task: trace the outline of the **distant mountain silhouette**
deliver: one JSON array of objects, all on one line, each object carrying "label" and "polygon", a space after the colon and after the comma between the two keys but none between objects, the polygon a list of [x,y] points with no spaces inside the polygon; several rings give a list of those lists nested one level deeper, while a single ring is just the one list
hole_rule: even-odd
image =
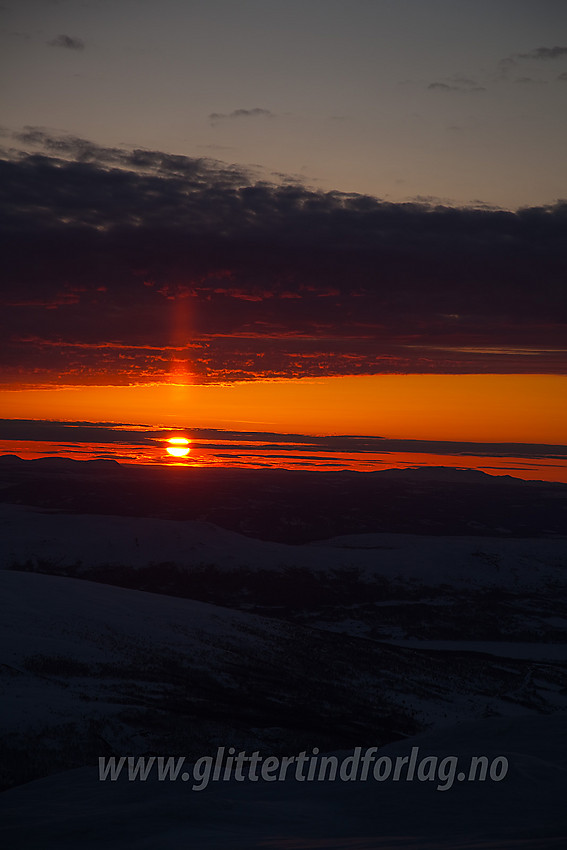
[{"label": "distant mountain silhouette", "polygon": [[475,482],[484,483],[488,481],[503,480],[510,482],[526,483],[523,479],[519,479],[509,475],[492,475],[481,470],[436,466],[425,466],[423,467],[414,467],[403,469],[390,469],[379,472],[378,474],[385,477],[401,478],[419,481],[428,481],[473,483]]},{"label": "distant mountain silhouette", "polygon": [[4,467],[19,466],[26,464],[33,464],[34,469],[44,469],[52,471],[60,470],[62,472],[71,470],[76,471],[81,468],[117,469],[122,465],[117,461],[110,459],[78,460],[69,458],[49,457],[25,460],[15,455],[5,455],[0,457],[0,468]]},{"label": "distant mountain silhouette", "polygon": [[565,512],[567,508],[567,485],[540,481],[526,481],[506,475],[491,475],[480,471],[440,467],[382,471],[367,473],[347,471],[325,472],[272,469],[255,469],[121,465],[113,460],[75,461],[58,457],[26,461],[11,456],[0,458],[1,479],[0,499],[6,503],[27,505],[74,513],[165,518],[206,522],[259,539],[296,544],[343,535],[385,532],[453,536],[540,537],[565,536]]}]

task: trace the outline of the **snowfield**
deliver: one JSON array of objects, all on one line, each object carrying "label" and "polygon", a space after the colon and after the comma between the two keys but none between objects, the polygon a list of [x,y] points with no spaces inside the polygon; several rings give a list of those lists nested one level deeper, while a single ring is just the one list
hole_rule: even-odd
[{"label": "snowfield", "polygon": [[141,568],[152,564],[173,563],[185,569],[205,563],[229,570],[238,567],[277,570],[286,567],[297,567],[323,571],[353,566],[389,578],[420,581],[430,586],[447,583],[457,587],[548,587],[567,580],[567,538],[547,539],[518,539],[380,534],[350,535],[307,544],[289,545],[258,540],[202,522],[114,516],[96,516],[53,513],[17,505],[0,504],[0,566],[9,567],[15,563],[47,561],[60,567],[77,564],[84,570],[101,565]]},{"label": "snowfield", "polygon": [[[28,848],[164,848],[308,850],[492,850],[496,848],[551,850],[567,843],[564,795],[567,772],[567,583],[566,538],[444,537],[384,533],[348,535],[293,545],[259,540],[200,521],[57,513],[44,509],[4,504],[0,506],[0,708],[5,846]],[[99,756],[185,755],[188,764],[222,746],[289,757],[316,747],[323,753],[375,746],[395,758],[417,745],[425,755],[506,755],[511,769],[503,782],[458,783],[442,793],[426,782],[218,783],[197,794],[182,782],[98,782],[96,766]]]},{"label": "snowfield", "polygon": [[297,782],[293,776],[282,782],[218,782],[197,793],[183,782],[159,782],[150,777],[146,782],[99,781],[96,766],[64,772],[5,792],[0,799],[6,846],[50,850],[126,850],[131,848],[173,850],[184,847],[206,850],[317,850],[505,850],[560,850],[567,840],[567,813],[565,809],[565,765],[567,761],[567,716],[491,719],[458,725],[439,733],[426,733],[380,749],[379,755],[397,759],[419,746],[419,757],[454,754],[464,766],[473,755],[485,755],[490,759],[504,755],[508,760],[508,773],[501,782],[456,782],[448,791],[438,791],[432,781]]}]

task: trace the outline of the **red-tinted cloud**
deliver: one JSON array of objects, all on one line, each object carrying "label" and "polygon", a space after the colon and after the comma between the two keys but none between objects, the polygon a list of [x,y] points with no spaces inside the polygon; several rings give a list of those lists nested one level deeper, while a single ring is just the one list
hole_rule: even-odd
[{"label": "red-tinted cloud", "polygon": [[6,157],[0,164],[3,203],[9,215],[9,239],[3,253],[4,285],[1,295],[4,382],[117,383],[167,378],[174,361],[185,360],[188,370],[204,380],[378,372],[566,372],[565,344],[567,257],[567,204],[511,212],[386,203],[372,197],[318,192],[299,185],[254,183],[244,171],[209,160],[176,157],[156,152],[103,149],[82,140],[53,138],[40,131],[29,131],[18,143],[41,146],[43,153]]}]

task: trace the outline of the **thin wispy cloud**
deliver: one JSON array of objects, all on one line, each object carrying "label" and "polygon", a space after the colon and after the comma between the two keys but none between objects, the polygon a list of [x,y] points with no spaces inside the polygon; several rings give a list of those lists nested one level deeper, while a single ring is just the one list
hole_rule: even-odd
[{"label": "thin wispy cloud", "polygon": [[477,84],[473,81],[465,80],[466,81],[440,82],[433,82],[427,86],[428,90],[435,90],[468,94],[487,91],[485,87]]},{"label": "thin wispy cloud", "polygon": [[55,38],[48,42],[49,46],[72,50],[79,51],[83,50],[86,46],[85,41],[79,38],[70,36],[66,34],[60,34]]},{"label": "thin wispy cloud", "polygon": [[475,92],[483,92],[487,89],[475,79],[462,74],[454,74],[439,81],[433,82],[426,87],[430,90],[435,90],[467,94]]},{"label": "thin wispy cloud", "polygon": [[547,81],[526,76],[522,76],[514,80],[514,84],[527,85],[547,85]]},{"label": "thin wispy cloud", "polygon": [[274,113],[267,109],[256,107],[257,108],[248,109],[240,108],[228,113],[224,113],[214,112],[209,114],[209,119],[212,123],[227,120],[254,118],[271,118],[275,117]]},{"label": "thin wispy cloud", "polygon": [[516,54],[514,58],[518,59],[541,60],[547,61],[562,58],[567,58],[567,47],[561,46],[557,46],[553,47],[540,47],[526,53]]},{"label": "thin wispy cloud", "polygon": [[557,60],[563,60],[567,59],[567,47],[558,46],[552,47],[539,47],[527,52],[512,54],[502,59],[499,64],[500,73],[506,76],[508,72],[518,68],[527,63],[531,64],[536,63],[540,63],[541,67]]},{"label": "thin wispy cloud", "polygon": [[[559,46],[553,47],[539,47],[527,52],[511,54],[499,61],[497,73],[491,75],[485,74],[480,80],[461,74],[457,74],[434,81],[427,85],[427,89],[431,91],[460,93],[465,94],[484,92],[495,82],[507,80],[514,72],[518,73],[523,66],[538,63],[542,74],[546,66],[559,60],[567,60],[567,47]],[[515,83],[527,85],[534,84],[546,84],[547,80],[525,74],[510,81]],[[567,71],[556,77],[557,81],[567,79]]]}]

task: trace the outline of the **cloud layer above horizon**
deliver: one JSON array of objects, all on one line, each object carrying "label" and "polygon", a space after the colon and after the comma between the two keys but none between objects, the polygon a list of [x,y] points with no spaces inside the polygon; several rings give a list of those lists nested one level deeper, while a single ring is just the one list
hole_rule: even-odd
[{"label": "cloud layer above horizon", "polygon": [[4,386],[122,384],[180,378],[202,382],[372,373],[565,373],[567,203],[509,211],[486,207],[458,208],[422,202],[390,203],[370,196],[315,190],[294,180],[268,181],[259,173],[209,159],[175,156],[155,151],[101,147],[84,140],[32,128],[20,134],[4,133],[7,144],[0,162],[2,207],[11,224],[4,254],[5,282],[2,293]]}]

